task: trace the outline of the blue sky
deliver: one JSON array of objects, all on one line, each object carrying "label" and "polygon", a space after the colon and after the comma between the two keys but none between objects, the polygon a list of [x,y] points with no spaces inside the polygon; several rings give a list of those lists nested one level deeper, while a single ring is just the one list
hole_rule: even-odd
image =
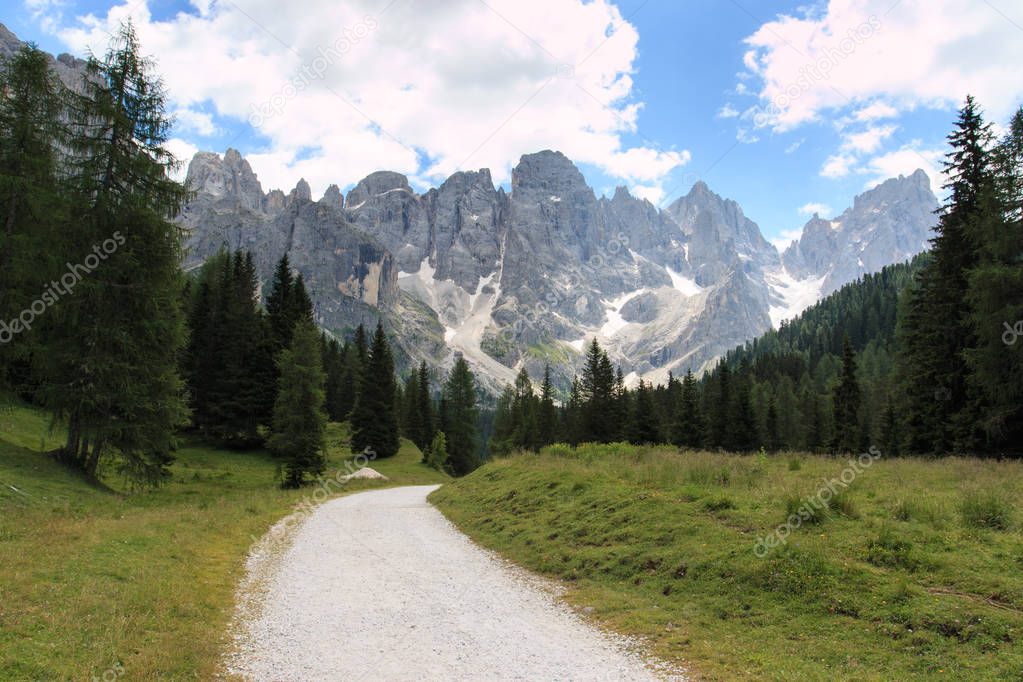
[{"label": "blue sky", "polygon": [[560,149],[576,161],[599,194],[622,184],[657,204],[668,204],[702,178],[718,193],[736,200],[769,238],[780,242],[800,228],[813,210],[837,215],[855,195],[882,178],[924,167],[935,185],[945,138],[965,93],[974,93],[997,125],[1022,103],[1023,85],[1014,66],[1023,63],[1023,7],[1005,0],[835,0],[813,4],[767,0],[541,0],[452,0],[442,5],[411,0],[309,0],[292,9],[270,0],[101,2],[96,0],[31,0],[8,9],[2,21],[18,35],[52,52],[102,50],[112,26],[128,15],[138,26],[144,49],[157,58],[180,122],[173,146],[180,155],[235,146],[251,160],[265,188],[289,189],[303,175],[320,194],[331,181],[345,188],[375,168],[404,171],[419,189],[435,185],[453,170],[488,166],[506,187],[518,155],[548,147]]}]

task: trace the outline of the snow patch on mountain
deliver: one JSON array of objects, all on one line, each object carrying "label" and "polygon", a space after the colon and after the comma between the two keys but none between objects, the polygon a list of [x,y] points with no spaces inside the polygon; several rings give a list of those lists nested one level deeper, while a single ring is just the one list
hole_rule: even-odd
[{"label": "snow patch on mountain", "polygon": [[669,267],[664,267],[671,279],[673,288],[687,296],[694,296],[700,293],[703,289],[692,278],[686,277],[675,271]]},{"label": "snow patch on mountain", "polygon": [[599,334],[605,338],[611,338],[630,323],[621,316],[621,310],[629,301],[638,296],[650,290],[646,288],[642,288],[637,290],[624,294],[612,300],[603,300],[606,310],[607,322],[599,328]]},{"label": "snow patch on mountain", "polygon": [[777,304],[769,306],[769,314],[774,328],[778,328],[782,321],[793,318],[820,299],[826,275],[818,278],[808,278],[797,281],[784,267],[779,269],[765,272],[765,278],[774,297],[772,302]]}]

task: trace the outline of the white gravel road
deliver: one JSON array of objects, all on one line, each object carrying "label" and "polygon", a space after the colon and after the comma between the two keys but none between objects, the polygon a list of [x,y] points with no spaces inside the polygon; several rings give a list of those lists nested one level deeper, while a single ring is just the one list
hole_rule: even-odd
[{"label": "white gravel road", "polygon": [[249,558],[249,573],[240,596],[235,653],[229,658],[229,671],[254,680],[328,680],[361,681],[446,680],[652,680],[658,678],[626,643],[585,623],[560,602],[547,584],[474,545],[425,500],[437,486],[414,486],[362,492],[321,504],[281,543],[267,542]]}]

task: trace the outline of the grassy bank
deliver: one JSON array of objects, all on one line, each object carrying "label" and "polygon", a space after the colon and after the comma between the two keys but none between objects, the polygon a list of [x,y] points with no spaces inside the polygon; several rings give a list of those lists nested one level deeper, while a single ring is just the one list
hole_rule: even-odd
[{"label": "grassy bank", "polygon": [[[233,595],[252,536],[257,537],[313,493],[313,489],[282,491],[275,485],[276,461],[263,451],[229,452],[189,443],[178,452],[171,482],[160,490],[132,493],[122,489],[117,477],[105,477],[106,488],[88,484],[41,453],[59,442],[59,434],[50,434],[44,417],[31,409],[18,408],[0,413],[0,680],[210,678],[217,670],[233,605]],[[396,457],[369,463],[396,484],[441,482],[446,477],[419,464],[420,452],[407,440]],[[333,476],[348,458],[346,427],[330,426],[328,476]],[[383,485],[378,482],[354,481],[342,488],[345,492]]]},{"label": "grassy bank", "polygon": [[[961,459],[931,461],[881,458],[856,473],[849,487],[831,484],[840,495],[821,506],[823,481],[842,477],[848,460],[814,456],[740,456],[618,446],[583,446],[576,452],[556,446],[540,455],[522,455],[494,462],[434,493],[431,498],[450,519],[476,540],[527,567],[569,582],[568,600],[577,606],[592,606],[594,617],[618,631],[644,636],[661,657],[687,663],[702,677],[713,679],[1023,679],[1023,511],[1017,498],[1023,489],[1023,464]],[[758,558],[757,540],[805,509],[784,543]]]}]

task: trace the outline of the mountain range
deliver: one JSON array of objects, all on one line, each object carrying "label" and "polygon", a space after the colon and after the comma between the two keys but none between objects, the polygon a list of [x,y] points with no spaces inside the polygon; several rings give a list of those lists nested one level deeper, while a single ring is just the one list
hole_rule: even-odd
[{"label": "mountain range", "polygon": [[[304,179],[287,194],[277,189],[265,192],[246,159],[230,148],[224,155],[201,151],[188,163],[187,182],[196,193],[176,218],[186,233],[185,267],[191,270],[222,249],[252,251],[264,284],[284,253],[306,280],[322,328],[340,335],[381,319],[397,347],[399,368],[425,359],[433,367],[448,367],[456,352],[464,355],[489,390],[511,382],[521,366],[537,378],[548,360],[558,373],[554,381],[564,390],[590,339],[597,337],[633,383],[640,378],[661,382],[669,372],[702,371],[724,352],[767,331],[861,275],[904,260],[926,249],[938,204],[923,170],[888,180],[856,197],[851,207],[832,220],[813,216],[798,239],[780,253],[735,201],[718,196],[703,182],[697,182],[686,195],[662,209],[620,187],[609,197],[595,195],[576,166],[560,152],[547,150],[522,156],[512,175],[510,191],[495,186],[488,169],[458,173],[423,194],[413,190],[404,174],[386,171],[372,173],[344,194],[334,184],[316,201]],[[84,71],[84,61],[63,53],[51,61],[54,72],[70,87],[77,87]],[[0,23],[0,62],[24,44]]]},{"label": "mountain range", "polygon": [[415,192],[404,175],[384,170],[370,174],[344,195],[334,184],[316,201],[304,179],[288,194],[276,189],[265,193],[247,161],[234,149],[222,155],[201,151],[190,162],[186,181],[196,193],[177,219],[186,230],[186,267],[193,268],[221,249],[253,251],[264,283],[283,254],[308,282],[321,326],[340,335],[381,318],[399,349],[401,365],[424,360],[436,367],[448,366],[456,352],[464,355],[489,389],[511,382],[521,366],[537,377],[546,361],[564,370],[555,380],[564,388],[591,338],[597,337],[633,383],[640,378],[662,382],[669,372],[703,371],[723,352],[757,336],[858,277],[926,250],[938,203],[923,170],[886,181],[856,197],[851,207],[832,220],[813,215],[797,240],[780,253],[735,201],[718,196],[703,181],[663,210],[619,187],[611,197],[598,197],[569,158],[550,150],[524,155],[513,170],[510,191],[495,186],[487,169],[457,173],[426,193]]}]

